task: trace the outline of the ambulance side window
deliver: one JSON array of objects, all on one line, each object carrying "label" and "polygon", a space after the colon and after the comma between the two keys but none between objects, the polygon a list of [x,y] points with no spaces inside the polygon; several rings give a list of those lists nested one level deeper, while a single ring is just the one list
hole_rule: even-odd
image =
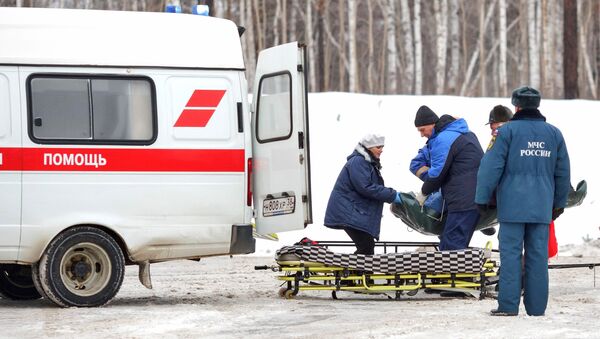
[{"label": "ambulance side window", "polygon": [[292,108],[291,85],[291,75],[287,72],[265,75],[260,81],[257,102],[256,129],[257,142],[264,143],[279,140],[287,139],[291,136],[292,130]]},{"label": "ambulance side window", "polygon": [[45,75],[31,75],[28,80],[29,116],[29,132],[32,139],[39,143],[68,143],[83,144],[87,143],[110,144],[150,144],[156,139],[156,111],[154,87],[150,79],[143,77],[120,77]]}]

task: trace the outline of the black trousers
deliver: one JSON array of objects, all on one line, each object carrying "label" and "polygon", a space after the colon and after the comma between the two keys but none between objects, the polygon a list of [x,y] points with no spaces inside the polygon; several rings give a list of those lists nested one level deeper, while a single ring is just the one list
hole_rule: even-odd
[{"label": "black trousers", "polygon": [[374,254],[375,241],[373,237],[369,233],[351,228],[345,226],[344,230],[349,236],[355,244],[357,251],[355,251],[355,254],[359,254],[372,255]]}]

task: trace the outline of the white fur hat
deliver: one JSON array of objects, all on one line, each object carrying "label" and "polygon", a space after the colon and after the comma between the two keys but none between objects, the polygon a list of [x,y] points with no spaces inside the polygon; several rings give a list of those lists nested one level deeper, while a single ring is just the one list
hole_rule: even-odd
[{"label": "white fur hat", "polygon": [[377,134],[367,134],[361,139],[360,144],[367,148],[370,148],[378,146],[383,146],[385,142],[385,137],[381,135]]}]

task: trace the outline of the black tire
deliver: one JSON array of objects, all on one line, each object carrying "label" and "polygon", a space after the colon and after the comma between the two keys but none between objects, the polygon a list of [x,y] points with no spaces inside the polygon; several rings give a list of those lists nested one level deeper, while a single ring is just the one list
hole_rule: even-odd
[{"label": "black tire", "polygon": [[77,306],[82,307],[94,307],[106,304],[116,295],[120,288],[123,280],[125,263],[123,253],[114,239],[107,233],[99,229],[87,226],[83,226],[70,229],[58,235],[50,244],[43,255],[39,263],[39,281],[42,288],[48,298],[61,307]]},{"label": "black tire", "polygon": [[35,263],[31,266],[32,278],[34,286],[43,299],[48,297],[45,293],[41,284],[41,281],[39,273],[39,262],[38,262],[36,263]]},{"label": "black tire", "polygon": [[15,300],[33,300],[41,298],[41,296],[35,288],[32,278],[32,266],[11,264],[2,264],[0,267],[0,295],[5,298]]}]

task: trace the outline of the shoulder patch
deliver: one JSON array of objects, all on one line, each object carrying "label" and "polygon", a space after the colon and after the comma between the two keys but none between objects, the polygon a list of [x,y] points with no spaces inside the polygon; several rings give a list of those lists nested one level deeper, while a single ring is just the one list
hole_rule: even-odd
[{"label": "shoulder patch", "polygon": [[491,139],[486,150],[487,151],[491,150],[495,142],[496,138],[496,134],[494,134]]}]

